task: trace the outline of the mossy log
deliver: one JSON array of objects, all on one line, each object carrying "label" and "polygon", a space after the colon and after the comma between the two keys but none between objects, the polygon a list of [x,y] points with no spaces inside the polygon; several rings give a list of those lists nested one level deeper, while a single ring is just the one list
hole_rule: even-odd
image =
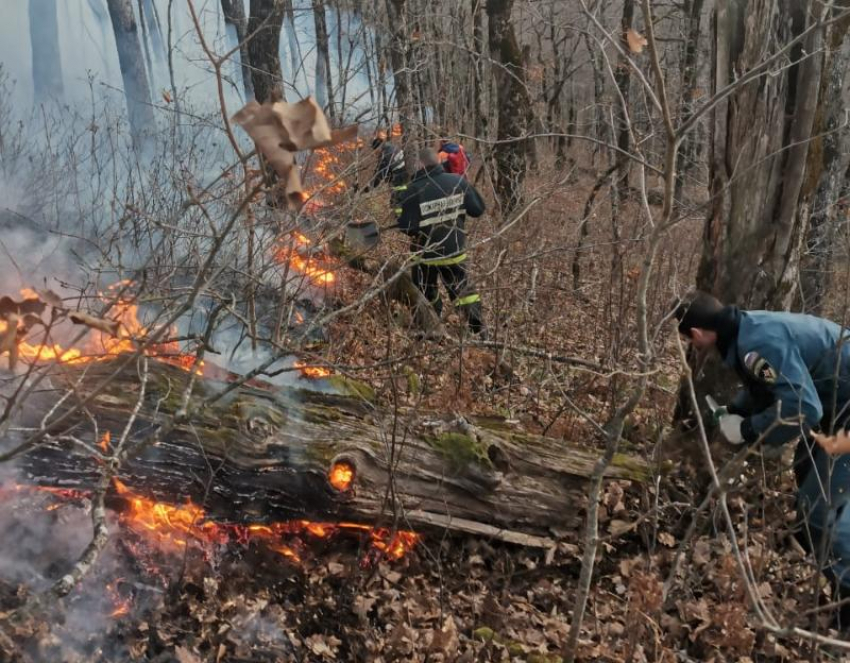
[{"label": "mossy log", "polygon": [[[502,420],[407,412],[395,415],[377,406],[369,386],[339,376],[323,379],[297,379],[304,387],[273,387],[256,382],[237,389],[197,412],[153,444],[128,444],[131,451],[123,461],[117,476],[132,489],[155,499],[179,503],[189,499],[203,506],[212,518],[234,522],[298,519],[392,524],[405,529],[447,528],[534,546],[550,546],[553,536],[575,530],[581,523],[587,480],[597,456],[584,446],[524,433]],[[93,489],[104,463],[96,452],[107,430],[114,445],[138,400],[140,383],[136,365],[132,362],[89,401],[86,414],[74,414],[51,430],[51,438],[19,459],[30,481],[56,487]],[[144,400],[131,431],[131,442],[147,439],[176,413],[189,373],[165,363],[151,361]],[[79,369],[67,369],[52,379],[54,387],[77,384],[77,399],[85,399],[119,365],[117,360]],[[206,370],[195,386],[191,407],[222,391],[233,377],[220,370]],[[622,456],[610,470],[610,476],[643,480],[648,468],[637,459]],[[339,490],[330,483],[331,469],[342,462],[355,469],[350,489]],[[50,403],[33,398],[28,407],[29,425],[34,425],[57,399]],[[54,420],[68,410],[60,408],[52,416]]]}]

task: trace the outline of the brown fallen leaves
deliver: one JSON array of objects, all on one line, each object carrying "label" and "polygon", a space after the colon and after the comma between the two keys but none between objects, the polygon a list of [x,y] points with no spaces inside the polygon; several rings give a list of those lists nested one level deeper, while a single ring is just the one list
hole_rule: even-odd
[{"label": "brown fallen leaves", "polygon": [[330,146],[356,137],[358,129],[356,125],[337,130],[331,130],[324,113],[311,96],[296,103],[278,102],[261,104],[251,100],[233,116],[232,121],[244,129],[256,144],[257,149],[274,169],[281,182],[286,198],[291,209],[298,209],[303,201],[303,190],[298,166],[295,163],[295,152]]}]

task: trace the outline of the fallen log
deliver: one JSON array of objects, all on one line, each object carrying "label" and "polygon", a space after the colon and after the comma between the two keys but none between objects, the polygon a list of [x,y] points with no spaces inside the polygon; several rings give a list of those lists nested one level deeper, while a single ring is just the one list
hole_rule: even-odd
[{"label": "fallen log", "polygon": [[[117,477],[133,490],[160,501],[181,503],[188,499],[203,507],[210,518],[232,522],[265,522],[292,519],[380,524],[420,530],[443,528],[534,546],[551,546],[553,535],[562,535],[579,527],[585,502],[585,485],[597,456],[581,446],[526,433],[503,420],[406,411],[395,416],[376,406],[370,388],[341,375],[299,381],[304,387],[275,387],[257,382],[239,387],[177,426],[153,445],[127,444],[133,451],[122,462]],[[104,433],[117,440],[137,403],[139,391],[138,367],[132,362],[97,393],[83,414],[61,407],[51,416],[53,421],[70,411],[62,425],[50,427],[50,438],[22,456],[18,462],[28,481],[57,488],[93,489],[105,462],[97,451],[104,443]],[[133,441],[147,439],[176,413],[189,373],[176,366],[151,360],[144,400],[130,434]],[[104,378],[114,372],[120,359],[80,367],[64,366],[50,379],[57,391],[75,383],[77,403],[86,398]],[[233,376],[219,369],[198,378],[190,408],[223,391]],[[609,476],[640,480],[647,476],[647,466],[633,458],[618,455]],[[56,393],[48,394],[27,403],[25,425],[35,426],[56,401]]]}]

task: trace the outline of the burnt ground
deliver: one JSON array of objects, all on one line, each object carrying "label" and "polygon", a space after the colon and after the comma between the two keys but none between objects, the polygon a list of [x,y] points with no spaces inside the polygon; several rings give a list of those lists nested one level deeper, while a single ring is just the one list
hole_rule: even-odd
[{"label": "burnt ground", "polygon": [[[298,563],[258,544],[231,541],[210,546],[191,545],[181,554],[144,550],[146,541],[117,522],[101,562],[75,591],[36,615],[14,613],[31,595],[62,575],[85,544],[90,527],[84,508],[71,504],[47,511],[52,503],[9,500],[4,516],[0,613],[8,619],[0,640],[0,661],[509,661],[557,661],[568,634],[580,564],[581,533],[564,533],[557,550],[546,553],[465,537],[427,538],[399,561],[375,558],[360,540],[348,538],[305,542]],[[737,563],[715,501],[708,502],[676,573],[672,562],[709,484],[693,438],[668,435],[679,371],[669,343],[646,396],[627,425],[623,450],[645,458],[659,471],[646,484],[608,483],[600,519],[601,549],[580,648],[581,661],[816,661],[827,655],[799,639],[769,635],[750,614]],[[604,204],[592,219],[579,290],[574,290],[572,264],[581,213],[592,179],[583,175],[546,197],[543,203],[500,239],[474,248],[472,258],[494,340],[582,357],[627,372],[634,364],[634,344],[630,338],[641,249],[633,210],[624,205],[614,225]],[[383,403],[447,411],[495,414],[520,421],[527,429],[597,447],[601,441],[566,398],[602,422],[631,382],[622,371],[594,372],[524,354],[421,340],[412,333],[405,311],[376,300],[364,311],[334,323],[320,352],[327,362],[361,366],[350,375],[371,384]],[[777,462],[750,458],[728,500],[760,594],[781,621],[828,632],[830,615],[815,610],[827,593],[791,537],[793,482]],[[658,284],[649,295],[654,315],[660,317],[677,288],[692,283],[700,225],[695,219],[674,230],[658,261]],[[355,300],[367,278],[343,269],[335,296],[342,305]],[[472,225],[473,244],[496,231],[496,222],[488,217]],[[388,236],[379,250],[389,255],[405,250],[403,238]],[[449,327],[458,332],[462,325],[451,313]]]}]

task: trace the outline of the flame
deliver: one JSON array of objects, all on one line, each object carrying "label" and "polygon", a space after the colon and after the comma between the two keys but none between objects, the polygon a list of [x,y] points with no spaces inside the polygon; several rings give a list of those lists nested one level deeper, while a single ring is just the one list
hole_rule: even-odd
[{"label": "flame", "polygon": [[284,521],[265,524],[239,525],[215,522],[207,519],[205,511],[190,501],[181,506],[156,501],[137,494],[116,478],[114,482],[117,493],[127,500],[129,508],[119,516],[123,524],[163,551],[174,552],[184,550],[190,541],[203,545],[217,544],[221,545],[233,540],[245,543],[254,540],[265,543],[269,549],[297,563],[303,560],[293,547],[282,542],[285,538],[307,536],[319,539],[327,539],[339,533],[368,534],[372,551],[391,559],[399,560],[419,542],[419,535],[410,531],[394,531],[386,528],[346,522],[332,523],[303,520]]},{"label": "flame", "polygon": [[130,599],[122,596],[118,586],[125,578],[119,578],[106,585],[106,593],[109,597],[114,607],[113,611],[109,615],[110,618],[118,618],[123,616],[129,614],[132,603]]},{"label": "flame", "polygon": [[294,367],[298,368],[301,372],[303,377],[316,378],[321,378],[330,376],[332,373],[330,369],[323,367],[306,365],[299,361],[294,361]]},{"label": "flame", "polygon": [[[20,358],[31,363],[55,361],[70,364],[79,364],[110,359],[118,355],[135,351],[137,342],[144,339],[152,331],[141,324],[138,317],[139,307],[128,300],[118,299],[107,314],[110,319],[119,323],[117,337],[96,329],[91,329],[83,347],[65,349],[60,344],[44,341],[37,345],[23,339],[18,342],[18,353]],[[145,353],[162,361],[179,367],[187,371],[195,370],[199,374],[203,372],[204,361],[198,362],[195,356],[182,353],[178,343],[174,341],[154,345],[146,348]],[[107,291],[113,291],[133,284],[131,280],[123,280],[108,286]],[[19,292],[23,298],[38,298],[38,294],[29,288],[24,288]],[[4,332],[8,326],[5,321],[0,320],[0,335]],[[106,302],[109,298],[101,294],[101,298]]]},{"label": "flame", "polygon": [[333,464],[329,473],[329,483],[338,491],[343,492],[350,489],[354,479],[355,471],[353,467],[349,462],[341,461]]},{"label": "flame", "polygon": [[109,449],[110,439],[111,441],[111,435],[110,431],[106,431],[101,437],[100,442],[99,440],[99,445],[104,454],[108,453]]},{"label": "flame", "polygon": [[290,234],[290,242],[282,241],[274,254],[278,262],[287,263],[296,271],[306,276],[317,285],[330,285],[336,281],[336,277],[333,271],[321,265],[318,257],[311,255],[306,256],[302,255],[309,247],[312,241],[300,232],[296,231]]}]

